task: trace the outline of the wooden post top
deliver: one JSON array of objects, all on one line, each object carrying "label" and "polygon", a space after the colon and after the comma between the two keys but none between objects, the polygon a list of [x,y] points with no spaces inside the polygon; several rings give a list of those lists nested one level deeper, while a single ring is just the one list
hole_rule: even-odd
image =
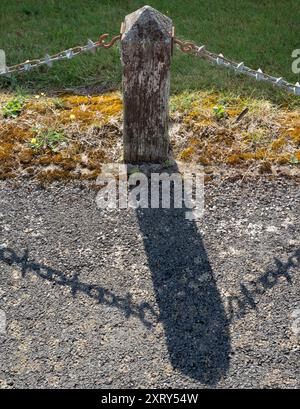
[{"label": "wooden post top", "polygon": [[147,5],[126,16],[124,21],[125,25],[122,37],[122,42],[152,42],[163,41],[167,43],[171,42],[172,32],[172,20],[155,9]]}]

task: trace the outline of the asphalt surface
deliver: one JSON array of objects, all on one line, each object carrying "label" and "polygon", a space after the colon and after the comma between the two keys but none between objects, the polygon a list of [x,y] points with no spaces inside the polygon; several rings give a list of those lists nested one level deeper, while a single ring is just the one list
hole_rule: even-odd
[{"label": "asphalt surface", "polygon": [[12,182],[0,182],[0,310],[6,314],[6,332],[0,333],[0,388],[190,388],[298,388],[300,384],[300,338],[297,334],[300,312],[300,205],[299,182],[284,179],[270,180],[262,179],[252,181],[206,185],[205,216],[197,222],[185,221],[183,210],[151,209],[137,211],[133,209],[99,210],[95,203],[97,191],[79,183],[55,183],[45,189],[26,181],[15,186]]}]

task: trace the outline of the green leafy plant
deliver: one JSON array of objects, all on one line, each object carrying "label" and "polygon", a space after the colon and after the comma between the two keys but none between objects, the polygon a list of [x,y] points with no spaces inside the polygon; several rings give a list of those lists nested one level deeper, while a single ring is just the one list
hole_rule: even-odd
[{"label": "green leafy plant", "polygon": [[128,175],[134,175],[132,174],[140,173],[141,172],[139,168],[137,167],[132,167],[134,168],[130,169],[128,173],[130,174]]},{"label": "green leafy plant", "polygon": [[29,146],[33,149],[38,150],[45,149],[49,149],[54,152],[58,150],[59,145],[65,141],[66,140],[65,136],[62,132],[51,129],[47,129],[49,130],[43,130],[39,131],[36,137],[32,138],[30,142],[29,141]]},{"label": "green leafy plant", "polygon": [[222,105],[218,105],[213,107],[213,111],[215,115],[217,118],[218,119],[226,118],[227,116],[226,110],[224,106]]},{"label": "green leafy plant", "polygon": [[172,160],[168,159],[164,162],[164,166],[167,167],[171,167],[174,163],[173,164]]},{"label": "green leafy plant", "polygon": [[57,98],[53,100],[53,104],[56,109],[65,109],[66,107],[66,106],[65,102],[58,98]]},{"label": "green leafy plant", "polygon": [[295,164],[296,165],[300,163],[300,161],[295,157],[297,156],[293,156],[290,161],[291,164]]},{"label": "green leafy plant", "polygon": [[6,104],[3,109],[3,116],[6,118],[14,118],[18,117],[21,113],[23,108],[24,102],[22,98],[20,97],[16,97],[14,98],[8,102]]}]

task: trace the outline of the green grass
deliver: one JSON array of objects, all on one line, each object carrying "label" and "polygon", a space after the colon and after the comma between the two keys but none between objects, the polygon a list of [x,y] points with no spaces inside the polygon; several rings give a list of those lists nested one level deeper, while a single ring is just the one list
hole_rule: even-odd
[{"label": "green grass", "polygon": [[37,130],[37,136],[34,138],[32,138],[29,144],[30,147],[35,150],[48,149],[53,152],[54,152],[58,149],[59,144],[65,141],[65,137],[63,133],[64,132],[57,131],[53,129],[48,129],[46,130]]},{"label": "green grass", "polygon": [[3,114],[4,118],[15,118],[19,116],[21,114],[23,106],[23,101],[21,97],[22,96],[17,96],[5,104],[3,108]]},{"label": "green grass", "polygon": [[[148,0],[149,4],[172,18],[179,38],[192,40],[199,44],[205,44],[211,51],[220,52],[237,61],[243,61],[249,66],[255,68],[261,67],[264,71],[277,76],[282,76],[293,83],[300,80],[300,76],[292,73],[291,67],[292,61],[291,54],[293,50],[300,47],[299,0],[226,0],[152,0]],[[101,33],[118,34],[124,16],[144,5],[146,0],[44,0],[39,2],[34,0],[2,0],[0,19],[0,47],[6,51],[8,65],[53,53],[80,44],[85,44],[87,37],[96,40]],[[16,89],[20,87],[29,91],[65,89],[76,86],[92,86],[99,85],[105,88],[119,88],[121,83],[120,49],[118,45],[108,50],[99,50],[96,56],[90,54],[82,56],[70,61],[56,63],[52,70],[42,69],[15,77],[10,81],[0,78],[0,87]],[[277,90],[270,85],[259,83],[245,77],[238,76],[221,68],[214,67],[198,58],[175,51],[172,63],[172,91],[204,89],[228,92],[250,96],[267,97],[280,104],[299,105],[299,99]]]}]

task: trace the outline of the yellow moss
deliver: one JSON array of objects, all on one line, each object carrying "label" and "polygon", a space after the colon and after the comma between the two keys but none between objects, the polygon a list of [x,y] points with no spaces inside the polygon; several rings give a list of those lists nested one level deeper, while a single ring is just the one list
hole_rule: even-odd
[{"label": "yellow moss", "polygon": [[300,127],[295,127],[297,128],[292,128],[294,129],[287,130],[287,134],[292,140],[296,145],[300,145]]},{"label": "yellow moss", "polygon": [[226,112],[230,117],[234,117],[239,115],[240,114],[240,110],[235,108],[228,108],[227,107]]},{"label": "yellow moss", "polygon": [[[78,141],[75,141],[73,144],[68,147],[67,152],[69,157],[74,157],[74,160],[79,160],[80,154],[84,152],[85,150],[85,145],[82,143]],[[79,156],[77,156],[78,154]]]},{"label": "yellow moss", "polygon": [[90,170],[94,170],[99,169],[99,166],[101,169],[101,161],[100,163],[96,161],[91,160],[87,160],[89,161],[86,163],[87,168]]},{"label": "yellow moss", "polygon": [[106,157],[106,152],[100,149],[96,149],[98,150],[94,150],[90,152],[89,153],[89,158],[91,158],[93,160],[104,161]]},{"label": "yellow moss", "polygon": [[101,168],[97,170],[93,170],[92,172],[82,174],[80,178],[80,179],[87,180],[93,180],[97,178],[101,171]]},{"label": "yellow moss", "polygon": [[276,162],[278,157],[278,153],[277,152],[275,153],[271,151],[269,151],[266,156],[266,159],[272,162]]},{"label": "yellow moss", "polygon": [[219,144],[221,143],[225,143],[226,146],[231,146],[233,142],[233,139],[231,134],[230,131],[224,129],[219,131],[218,132],[215,138],[215,142]]},{"label": "yellow moss", "polygon": [[52,163],[52,159],[50,155],[43,155],[41,156],[37,158],[36,157],[35,163],[38,164],[39,164],[43,166],[47,166],[51,164]]},{"label": "yellow moss", "polygon": [[254,158],[257,159],[263,159],[265,158],[267,154],[266,149],[262,148],[260,149],[258,149],[254,154]]},{"label": "yellow moss", "polygon": [[34,102],[36,101],[29,101],[26,105],[25,109],[25,113],[29,110],[35,112],[33,113],[45,114],[51,112],[49,105],[44,101]]},{"label": "yellow moss", "polygon": [[70,156],[66,157],[71,160],[75,163],[80,163],[81,161],[81,155],[79,154],[71,154],[68,150],[68,155]]},{"label": "yellow moss", "polygon": [[287,136],[298,146],[300,146],[300,113],[299,108],[298,110],[290,111],[284,111],[283,114],[280,119],[281,128],[280,131],[282,134]]},{"label": "yellow moss", "polygon": [[190,147],[185,149],[181,152],[180,157],[181,159],[186,160],[190,158],[193,154],[195,151],[196,150],[192,147]]},{"label": "yellow moss", "polygon": [[251,160],[254,159],[255,155],[253,152],[244,152],[242,153],[241,154],[241,158],[247,161],[247,160]]},{"label": "yellow moss", "polygon": [[13,157],[11,157],[7,159],[6,160],[1,162],[0,167],[1,170],[7,172],[9,172],[13,170],[16,164],[15,162],[15,158]]},{"label": "yellow moss", "polygon": [[[69,95],[60,98],[58,107],[52,98],[42,98],[30,100],[26,105],[22,116],[13,120],[0,121],[0,173],[6,175],[14,174],[16,168],[49,181],[75,178],[94,179],[99,174],[102,164],[119,156],[121,131],[112,120],[117,119],[119,124],[122,111],[122,101],[119,93],[110,93],[103,95],[90,97]],[[185,161],[195,160],[204,165],[217,165],[227,163],[232,165],[247,166],[258,161],[261,172],[270,172],[270,163],[292,163],[296,165],[300,160],[300,120],[299,111],[285,111],[277,109],[267,101],[259,101],[225,96],[220,93],[209,93],[200,91],[191,93],[187,92],[171,97],[171,109],[178,126],[178,133],[174,136],[172,144],[175,155]],[[59,153],[30,151],[28,143],[35,135],[33,129],[36,125],[41,125],[45,128],[57,127],[65,132],[68,139],[67,144]],[[250,108],[245,120],[235,124],[233,119],[216,122],[212,109],[217,105],[226,105],[226,111],[230,118],[236,117],[246,107]],[[94,141],[101,139],[101,149],[96,149],[86,141]],[[49,169],[42,168],[51,165]]]},{"label": "yellow moss", "polygon": [[281,148],[282,148],[285,143],[285,139],[282,137],[281,137],[277,139],[272,142],[271,147],[272,150],[277,151]]},{"label": "yellow moss", "polygon": [[11,157],[11,156],[13,152],[14,145],[11,143],[1,143],[0,148],[0,160],[4,161],[5,160]]},{"label": "yellow moss", "polygon": [[295,152],[294,155],[296,159],[296,160],[300,162],[300,150],[299,150]]},{"label": "yellow moss", "polygon": [[26,164],[30,162],[33,158],[33,151],[30,149],[25,149],[19,153],[19,158],[20,162]]},{"label": "yellow moss", "polygon": [[51,162],[57,165],[61,164],[63,160],[63,157],[61,153],[56,153],[58,154],[54,154],[51,158]]},{"label": "yellow moss", "polygon": [[[47,166],[52,164],[58,166],[60,166],[63,170],[68,171],[74,170],[76,167],[76,162],[79,160],[80,156],[72,158],[70,157],[64,157],[62,153],[53,154],[49,152],[48,154],[45,154],[36,158],[34,162],[34,163],[38,165]],[[66,154],[66,152],[63,153]]]},{"label": "yellow moss", "polygon": [[293,141],[296,146],[300,146],[300,133],[299,135],[295,135],[293,138]]},{"label": "yellow moss", "polygon": [[121,105],[122,105],[120,95],[117,93],[109,93],[99,96],[90,97],[80,96],[70,96],[63,99],[63,102],[69,107],[84,105],[93,106],[91,105],[102,106],[107,106],[116,104]]},{"label": "yellow moss", "polygon": [[33,134],[33,131],[26,126],[26,127],[17,126],[14,124],[8,124],[0,130],[0,142],[7,142],[11,143],[13,141],[17,141],[19,142],[26,141],[30,140]]},{"label": "yellow moss", "polygon": [[288,153],[284,153],[286,154],[279,155],[277,159],[277,162],[280,164],[289,164],[291,162],[292,156],[292,155]]},{"label": "yellow moss", "polygon": [[86,125],[89,125],[101,121],[107,122],[111,117],[115,117],[120,115],[122,111],[122,102],[119,94],[115,93],[113,93],[95,97],[70,96],[63,99],[63,103],[68,109],[61,112],[60,117],[62,123],[66,123],[78,121]]},{"label": "yellow moss", "polygon": [[200,120],[197,124],[198,125],[201,127],[211,125],[212,123],[212,119],[210,118],[204,118]]},{"label": "yellow moss", "polygon": [[17,174],[15,172],[9,171],[0,171],[0,180],[4,180],[14,178],[18,177],[17,176]]},{"label": "yellow moss", "polygon": [[226,161],[228,163],[226,164],[234,165],[240,163],[242,158],[241,155],[242,154],[233,154],[229,156]]},{"label": "yellow moss", "polygon": [[220,95],[215,93],[216,94],[204,95],[203,97],[201,103],[202,101],[202,107],[205,108],[212,110],[215,105],[219,102],[221,96]]},{"label": "yellow moss", "polygon": [[188,124],[192,121],[199,119],[199,111],[192,111],[188,113],[184,118],[184,123]]},{"label": "yellow moss", "polygon": [[59,166],[66,170],[71,170],[75,169],[76,165],[76,164],[72,159],[63,157],[62,153],[60,153],[53,155],[51,154],[47,155],[43,155],[43,156],[39,158],[39,163],[43,165],[47,165],[52,164]]},{"label": "yellow moss", "polygon": [[35,169],[32,167],[27,167],[26,172],[31,175],[35,173]]},{"label": "yellow moss", "polygon": [[67,171],[70,171],[75,169],[76,167],[76,162],[75,162],[71,159],[64,159],[61,163],[62,168]]},{"label": "yellow moss", "polygon": [[3,174],[7,175],[7,174],[12,172],[15,166],[15,156],[16,156],[15,152],[15,148],[14,144],[5,142],[5,143],[0,144],[0,170]]},{"label": "yellow moss", "polygon": [[60,115],[60,119],[62,123],[66,123],[73,122],[72,115],[74,115],[77,121],[78,121],[90,124],[91,123],[96,119],[96,117],[95,113],[90,110],[85,110],[87,111],[82,110],[82,108],[78,107],[75,108],[69,111],[63,111]]},{"label": "yellow moss", "polygon": [[85,104],[89,104],[91,103],[91,99],[90,97],[82,96],[68,96],[63,99],[63,101],[66,105],[67,106],[71,107],[73,106],[77,106]]},{"label": "yellow moss", "polygon": [[199,158],[199,162],[203,165],[209,165],[210,163],[209,159],[205,156],[204,155],[200,155]]},{"label": "yellow moss", "polygon": [[100,112],[105,115],[108,116],[115,116],[121,113],[122,109],[121,99],[120,101],[119,99],[112,102],[108,104],[103,104],[93,105],[88,108],[91,111],[95,111]]},{"label": "yellow moss", "polygon": [[200,142],[199,139],[195,138],[193,138],[190,140],[190,144],[193,145],[199,145]]},{"label": "yellow moss", "polygon": [[72,174],[70,172],[63,170],[57,169],[53,169],[55,170],[49,170],[41,171],[38,175],[38,179],[42,182],[49,182],[61,180],[72,179],[74,178]]}]

